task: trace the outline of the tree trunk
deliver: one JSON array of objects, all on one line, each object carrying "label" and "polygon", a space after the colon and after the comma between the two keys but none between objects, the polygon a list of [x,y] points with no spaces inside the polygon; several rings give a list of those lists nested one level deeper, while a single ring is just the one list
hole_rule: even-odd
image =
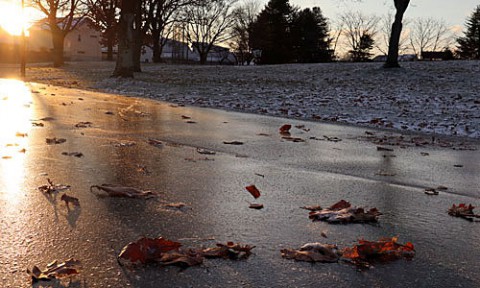
[{"label": "tree trunk", "polygon": [[200,59],[200,63],[201,65],[205,65],[207,63],[207,59],[208,53],[200,52],[199,53]]},{"label": "tree trunk", "polygon": [[118,51],[116,65],[115,69],[112,76],[116,77],[129,78],[133,78],[134,74],[133,51],[134,42],[133,35],[133,26],[135,14],[134,15],[135,7],[135,2],[131,0],[123,0],[121,4],[120,20],[118,26]]},{"label": "tree trunk", "polygon": [[64,40],[65,36],[62,32],[62,31],[55,29],[51,29],[52,36],[53,52],[53,56],[52,54],[53,60],[53,66],[56,67],[60,67],[64,65],[64,59],[63,55],[64,51]]},{"label": "tree trunk", "polygon": [[396,11],[395,20],[392,26],[391,37],[390,35],[388,54],[386,62],[384,65],[385,68],[393,68],[400,67],[398,60],[399,43],[402,30],[403,26],[402,22],[404,14],[409,4],[410,0],[394,0]]},{"label": "tree trunk", "polygon": [[162,48],[160,44],[160,31],[158,30],[154,30],[152,31],[153,51],[153,59],[152,59],[154,63],[160,63],[161,61],[161,54]]},{"label": "tree trunk", "polygon": [[142,14],[142,1],[136,1],[135,9],[134,28],[135,26],[133,33],[134,40],[133,59],[133,65],[134,72],[141,72],[141,54],[144,34],[142,30],[143,15]]},{"label": "tree trunk", "polygon": [[107,40],[107,61],[113,61],[113,51],[114,41],[110,36]]}]

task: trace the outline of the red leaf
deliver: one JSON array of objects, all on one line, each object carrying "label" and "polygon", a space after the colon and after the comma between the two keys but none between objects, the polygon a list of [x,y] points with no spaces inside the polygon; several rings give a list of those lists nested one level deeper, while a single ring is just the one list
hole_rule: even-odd
[{"label": "red leaf", "polygon": [[290,130],[292,126],[289,124],[285,124],[279,128],[279,133],[281,134],[285,134],[289,133]]},{"label": "red leaf", "polygon": [[412,243],[408,242],[404,245],[397,243],[397,237],[390,238],[383,238],[378,241],[373,241],[359,240],[359,244],[355,245],[352,247],[343,249],[341,257],[350,259],[355,264],[365,265],[377,261],[383,262],[396,260],[402,258],[410,258],[414,257],[415,253],[414,247]]},{"label": "red leaf", "polygon": [[128,264],[137,264],[139,263],[144,264],[150,262],[159,261],[165,252],[176,250],[181,247],[180,243],[164,239],[163,237],[155,238],[149,238],[143,237],[136,241],[128,244],[124,247],[118,257],[121,263]]},{"label": "red leaf", "polygon": [[340,201],[336,203],[329,207],[330,210],[340,210],[342,209],[351,207],[351,204],[348,202],[344,200],[340,200]]},{"label": "red leaf", "polygon": [[261,196],[260,192],[256,187],[255,185],[250,185],[246,187],[245,187],[247,191],[251,193],[251,195],[255,198],[259,198]]}]

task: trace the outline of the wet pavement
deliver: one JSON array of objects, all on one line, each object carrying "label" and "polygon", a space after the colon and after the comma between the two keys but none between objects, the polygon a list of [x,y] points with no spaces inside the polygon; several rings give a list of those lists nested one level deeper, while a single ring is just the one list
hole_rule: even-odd
[{"label": "wet pavement", "polygon": [[[389,134],[383,131],[347,126],[308,122],[198,108],[180,107],[161,102],[6,80],[0,82],[0,287],[32,287],[31,280],[25,271],[35,265],[42,267],[54,260],[62,261],[73,257],[83,262],[81,274],[69,280],[52,283],[56,287],[479,287],[478,260],[480,256],[480,224],[449,216],[446,211],[453,204],[463,203],[480,204],[480,161],[479,142],[465,144],[448,139],[456,149],[439,147],[446,145],[406,146],[387,146],[395,151],[379,151],[368,135]],[[234,241],[255,245],[252,257],[239,261],[207,259],[202,266],[187,268],[151,266],[130,270],[119,265],[116,258],[123,246],[141,236],[162,237],[182,242],[187,247],[213,246],[218,242]],[[375,240],[399,235],[399,242],[412,242],[417,252],[413,260],[379,264],[372,269],[360,271],[348,263],[312,264],[283,259],[280,255],[281,248],[296,248],[308,242],[334,243],[341,247],[351,246],[359,239]],[[357,206],[376,207],[383,213],[378,224],[331,225],[308,220],[308,211],[298,208],[307,205],[329,206],[343,198]],[[90,186],[104,183],[135,187],[160,193],[160,197],[151,199],[98,198],[90,192]],[[36,188],[47,183],[47,177],[57,184],[72,185],[67,194],[79,198],[80,207],[68,210],[59,197],[48,197]],[[305,142],[285,141],[277,131],[286,122],[301,128],[291,128],[292,136],[302,138]],[[255,201],[244,187],[254,183],[263,194]],[[441,186],[449,187],[437,196],[425,195],[424,188]],[[169,208],[165,204],[182,201],[188,206],[181,210]],[[65,144],[47,145],[46,138],[66,138]],[[248,202],[262,203],[266,207],[261,210],[248,209]],[[198,154],[198,148],[216,151],[215,155]],[[148,139],[155,139],[164,143],[158,147],[148,144]],[[223,141],[242,141],[244,145],[226,145]],[[64,153],[81,152],[83,157],[65,156]],[[75,127],[79,122],[92,122],[86,124]]]}]

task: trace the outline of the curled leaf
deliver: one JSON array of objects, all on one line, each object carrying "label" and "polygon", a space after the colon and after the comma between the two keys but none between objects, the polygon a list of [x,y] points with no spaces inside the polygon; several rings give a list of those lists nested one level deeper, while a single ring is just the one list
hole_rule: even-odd
[{"label": "curled leaf", "polygon": [[226,244],[216,243],[217,247],[211,248],[207,248],[200,251],[201,255],[207,258],[227,258],[231,259],[248,258],[251,254],[251,250],[256,246],[247,245],[243,245],[239,243],[227,242]]},{"label": "curled leaf", "polygon": [[351,204],[346,201],[342,200],[328,208],[319,210],[314,210],[309,213],[309,218],[315,221],[323,221],[334,224],[339,223],[361,223],[376,222],[379,215],[383,215],[376,208],[372,208],[366,212],[364,208],[358,207],[351,207]]},{"label": "curled leaf", "polygon": [[55,261],[47,265],[46,269],[42,271],[36,265],[31,269],[33,270],[27,269],[27,273],[32,277],[32,282],[43,281],[49,281],[53,279],[67,277],[79,274],[81,266],[80,265],[80,261],[73,259],[69,259],[64,262],[59,263]]},{"label": "curled leaf", "polygon": [[359,265],[367,265],[367,266],[373,262],[385,262],[405,258],[410,259],[414,257],[415,251],[413,244],[408,241],[405,245],[397,243],[397,237],[390,238],[383,238],[378,241],[373,241],[359,240],[357,244],[352,247],[344,248],[342,251],[342,257],[349,260],[353,263]]},{"label": "curled leaf", "polygon": [[122,250],[118,257],[119,263],[123,265],[140,264],[147,264],[145,263],[160,261],[164,253],[174,250],[178,250],[182,245],[178,242],[171,241],[163,238],[164,237],[155,238],[151,238],[143,237],[138,240],[134,242],[128,243]]},{"label": "curled leaf", "polygon": [[337,245],[323,244],[317,242],[315,243],[308,243],[304,245],[298,250],[294,249],[282,249],[281,252],[282,257],[289,259],[293,259],[297,261],[314,262],[332,263],[338,261],[339,257],[337,250]]},{"label": "curled leaf", "polygon": [[450,216],[459,217],[463,218],[470,221],[473,221],[473,218],[480,218],[480,215],[474,213],[473,210],[475,207],[470,204],[467,205],[463,203],[462,203],[457,206],[458,205],[453,204],[451,208],[449,208],[448,213]]},{"label": "curled leaf", "polygon": [[46,143],[50,145],[55,144],[61,144],[67,141],[67,140],[63,138],[59,138],[53,137],[55,138],[46,138]]},{"label": "curled leaf", "polygon": [[[108,194],[105,196],[113,197],[117,197],[140,198],[151,198],[157,196],[157,193],[155,193],[151,191],[143,191],[136,188],[131,187],[117,186],[109,184],[104,184],[100,185],[94,185],[90,187],[90,190],[93,194],[93,188],[97,188],[97,189],[105,192]],[[98,196],[102,196],[101,195],[94,193]]]},{"label": "curled leaf", "polygon": [[255,198],[259,198],[261,196],[260,192],[255,185],[250,185],[246,187],[245,187],[247,191],[251,193],[251,195]]},{"label": "curled leaf", "polygon": [[290,132],[290,128],[291,130],[292,125],[289,124],[286,124],[282,125],[279,129],[279,133],[282,134],[289,134]]}]

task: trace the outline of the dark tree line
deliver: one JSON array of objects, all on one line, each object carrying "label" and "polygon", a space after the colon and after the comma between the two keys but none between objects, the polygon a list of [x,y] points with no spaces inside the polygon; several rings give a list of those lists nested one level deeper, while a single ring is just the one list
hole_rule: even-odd
[{"label": "dark tree line", "polygon": [[252,50],[258,52],[256,61],[260,64],[273,64],[299,62],[305,63],[330,61],[332,58],[331,52],[329,48],[331,40],[328,35],[329,31],[328,24],[319,7],[301,10],[291,6],[288,0],[271,0],[259,14],[255,21],[249,26],[249,45]]},{"label": "dark tree line", "polygon": [[480,59],[480,5],[478,5],[466,23],[466,31],[464,32],[465,36],[458,39],[458,50],[457,52],[460,57],[466,59]]}]

